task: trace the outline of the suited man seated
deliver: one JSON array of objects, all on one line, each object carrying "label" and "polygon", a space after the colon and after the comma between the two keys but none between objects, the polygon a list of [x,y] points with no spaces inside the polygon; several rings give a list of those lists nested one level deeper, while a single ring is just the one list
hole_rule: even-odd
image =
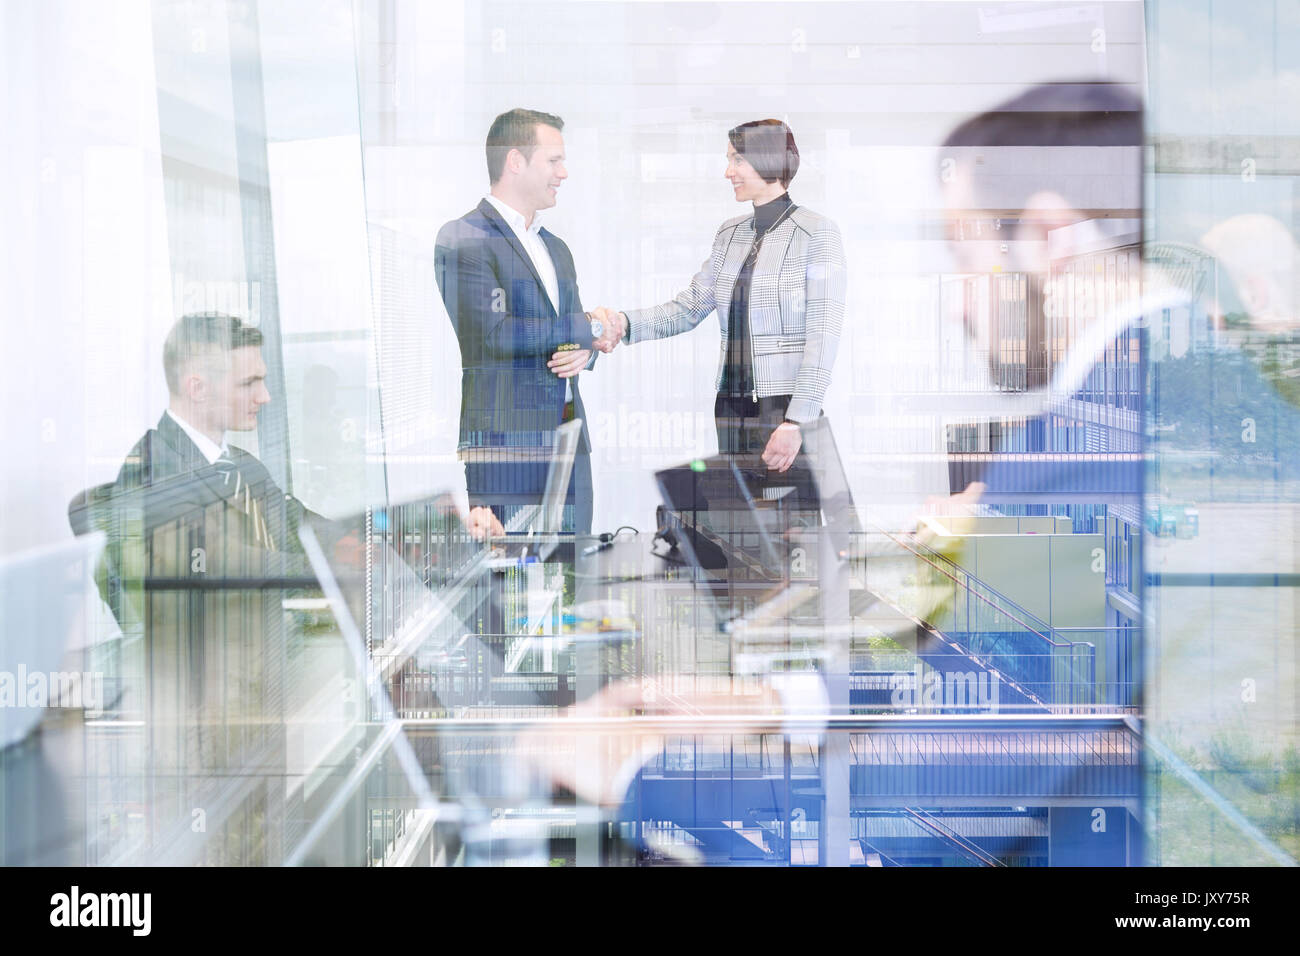
[{"label": "suited man seated", "polygon": [[159,421],[132,446],[113,484],[91,496],[80,524],[105,531],[108,539],[97,575],[101,593],[120,624],[129,651],[123,676],[131,686],[124,707],[145,718],[150,772],[175,781],[153,808],[159,820],[182,816],[225,769],[242,766],[254,754],[283,752],[283,713],[279,696],[285,673],[284,593],[297,584],[311,588],[312,579],[298,542],[298,525],[314,516],[296,499],[284,493],[258,458],[230,443],[227,434],[254,430],[260,410],[270,402],[260,331],[227,314],[207,313],[183,316],[168,333],[162,356],[170,400]]},{"label": "suited man seated", "polygon": [[[107,498],[118,519],[123,511],[139,523],[114,529],[109,540],[120,546],[124,531],[135,530],[147,538],[160,532],[180,534],[185,527],[191,553],[170,570],[183,574],[240,574],[271,570],[272,563],[284,570],[284,557],[299,554],[297,527],[308,513],[298,500],[283,493],[259,459],[227,441],[227,433],[256,430],[259,411],[272,400],[265,383],[267,369],[261,353],[262,334],[235,317],[213,312],[183,316],[170,331],[164,346],[163,362],[170,402],[159,420],[129,451]],[[289,562],[300,569],[301,561]]]},{"label": "suited man seated", "polygon": [[582,534],[590,531],[592,506],[589,435],[577,375],[596,360],[592,342],[602,331],[582,308],[573,258],[566,244],[540,224],[539,211],[555,206],[558,189],[568,175],[564,163],[563,122],[558,116],[517,108],[495,118],[485,145],[491,191],[471,211],[441,227],[435,250],[436,279],[459,344],[463,368],[458,450],[465,467],[470,506],[491,506],[503,520],[521,505],[538,503],[543,495],[556,428],[575,416],[585,421],[568,492],[573,529]]}]

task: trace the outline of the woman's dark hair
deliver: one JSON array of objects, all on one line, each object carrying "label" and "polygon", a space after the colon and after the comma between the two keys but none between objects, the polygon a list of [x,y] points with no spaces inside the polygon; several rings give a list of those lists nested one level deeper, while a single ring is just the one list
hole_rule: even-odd
[{"label": "woman's dark hair", "polygon": [[784,122],[773,118],[743,123],[729,131],[728,137],[734,150],[745,159],[765,181],[771,183],[779,180],[783,187],[787,187],[799,169],[799,153],[792,131]]}]

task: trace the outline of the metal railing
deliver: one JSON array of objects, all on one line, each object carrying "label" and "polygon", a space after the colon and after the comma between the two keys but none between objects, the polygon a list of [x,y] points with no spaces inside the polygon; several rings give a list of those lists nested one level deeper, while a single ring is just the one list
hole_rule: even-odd
[{"label": "metal railing", "polygon": [[[1096,646],[1090,642],[1070,640],[1052,626],[913,535],[896,534],[878,528],[861,536],[879,535],[898,546],[901,554],[865,556],[856,562],[865,587],[903,613],[918,619],[923,625],[954,643],[962,654],[1013,682],[1028,698],[1055,712],[1096,705]],[[873,563],[882,573],[872,574]]]}]

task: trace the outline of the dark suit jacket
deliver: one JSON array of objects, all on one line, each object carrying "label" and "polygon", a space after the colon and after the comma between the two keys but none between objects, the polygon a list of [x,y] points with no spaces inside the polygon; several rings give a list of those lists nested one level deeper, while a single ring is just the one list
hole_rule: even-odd
[{"label": "dark suit jacket", "polygon": [[209,463],[185,431],[166,413],[155,428],[147,432],[128,453],[114,484],[96,489],[79,503],[81,513],[72,515],[74,527],[103,530],[108,536],[100,573],[100,590],[125,632],[139,624],[140,599],[127,600],[149,580],[196,577],[205,582],[309,576],[298,541],[298,526],[312,516],[297,500],[281,491],[258,459],[233,445],[228,452],[244,487],[236,489],[223,470]]},{"label": "dark suit jacket", "polygon": [[256,499],[263,516],[272,551],[297,553],[299,549],[297,530],[307,511],[298,500],[284,494],[258,459],[236,446],[229,446],[229,457],[248,489],[248,496],[236,495],[225,473],[209,463],[195,444],[170,415],[164,414],[155,428],[146,433],[128,454],[113,486],[113,495],[125,496],[148,491],[143,499],[146,530],[194,514],[219,502],[237,506]]},{"label": "dark suit jacket", "polygon": [[[444,225],[438,234],[435,257],[437,282],[459,342],[463,370],[459,444],[460,449],[501,449],[500,462],[513,460],[507,449],[539,449],[541,466],[527,469],[529,488],[518,490],[540,496],[545,487],[545,461],[563,414],[565,383],[546,367],[559,345],[573,343],[589,348],[593,335],[581,304],[573,259],[567,245],[544,228],[539,231],[555,265],[559,296],[557,313],[524,247],[494,207],[485,198],[474,210]],[[576,415],[585,420],[580,455],[591,448],[577,377],[572,383]],[[467,468],[471,503],[488,478]]]},{"label": "dark suit jacket", "polygon": [[108,536],[97,574],[100,589],[130,645],[139,647],[139,670],[123,671],[133,681],[132,706],[144,715],[148,728],[147,754],[151,771],[172,781],[173,797],[152,807],[162,825],[186,825],[190,807],[201,806],[206,791],[247,760],[273,761],[284,747],[284,698],[287,676],[284,596],[313,580],[298,543],[297,526],[312,516],[297,500],[285,495],[256,457],[232,446],[228,456],[238,471],[237,485],[229,468],[210,465],[182,428],[167,414],[129,452],[115,482],[85,497],[86,514],[73,516],[74,527],[102,529]]}]

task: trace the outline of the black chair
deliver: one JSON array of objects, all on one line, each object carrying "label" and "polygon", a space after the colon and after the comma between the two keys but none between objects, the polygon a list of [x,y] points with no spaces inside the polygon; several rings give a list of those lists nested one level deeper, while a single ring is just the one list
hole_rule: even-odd
[{"label": "black chair", "polygon": [[105,514],[113,496],[114,483],[106,483],[85,490],[76,494],[70,501],[68,507],[68,520],[74,535],[81,536],[96,530],[103,530]]}]

